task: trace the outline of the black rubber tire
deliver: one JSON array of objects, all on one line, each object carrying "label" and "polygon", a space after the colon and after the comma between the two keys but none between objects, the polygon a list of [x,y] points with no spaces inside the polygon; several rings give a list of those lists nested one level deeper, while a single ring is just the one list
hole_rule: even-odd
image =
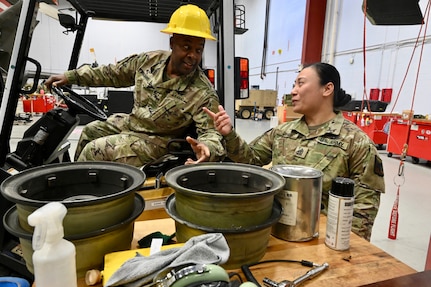
[{"label": "black rubber tire", "polygon": [[239,115],[241,119],[250,119],[252,115],[252,111],[251,108],[246,107],[239,109]]},{"label": "black rubber tire", "polygon": [[268,109],[265,109],[264,113],[264,117],[265,119],[270,120],[272,116],[273,118],[274,114],[274,110],[272,109],[266,108]]}]

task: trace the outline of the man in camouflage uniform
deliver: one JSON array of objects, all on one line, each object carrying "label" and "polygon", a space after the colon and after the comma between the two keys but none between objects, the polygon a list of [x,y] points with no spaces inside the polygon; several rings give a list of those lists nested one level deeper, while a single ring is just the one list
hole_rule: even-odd
[{"label": "man in camouflage uniform", "polygon": [[380,194],[384,192],[383,168],[381,159],[374,144],[368,136],[357,126],[343,117],[342,113],[333,109],[347,103],[351,99],[340,87],[340,81],[338,72],[331,64],[317,63],[303,69],[296,80],[292,93],[292,99],[294,103],[294,111],[305,114],[302,118],[282,124],[268,131],[248,144],[240,137],[232,127],[230,119],[223,107],[219,106],[219,113],[215,114],[210,111],[207,112],[213,119],[219,132],[223,135],[226,141],[227,155],[232,161],[262,166],[270,164],[275,165],[283,164],[308,166],[323,171],[322,197],[323,213],[327,212],[329,192],[333,178],[338,177],[352,178],[355,182],[355,198],[352,231],[365,239],[370,240],[372,228],[380,203]]},{"label": "man in camouflage uniform", "polygon": [[223,158],[225,151],[221,142],[222,136],[214,129],[213,122],[202,109],[204,106],[216,112],[219,100],[214,88],[198,65],[201,62],[205,39],[216,40],[211,34],[209,20],[204,11],[194,5],[184,5],[175,11],[167,27],[162,32],[172,34],[170,41],[171,52],[163,51],[154,51],[131,56],[114,64],[93,68],[87,65],[75,70],[68,71],[61,75],[53,76],[45,82],[47,86],[55,85],[74,84],[85,86],[135,87],[134,94],[134,106],[131,114],[115,114],[109,117],[106,122],[94,121],[85,126],[80,137],[75,156],[75,161],[115,161],[140,166],[159,158],[167,153],[167,142],[174,138],[184,138],[188,129],[195,124],[198,140],[208,145],[210,150],[210,160],[215,161]]}]

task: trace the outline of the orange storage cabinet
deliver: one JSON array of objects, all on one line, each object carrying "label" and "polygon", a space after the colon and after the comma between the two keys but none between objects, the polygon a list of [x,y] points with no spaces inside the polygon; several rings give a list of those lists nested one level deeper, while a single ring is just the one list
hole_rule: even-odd
[{"label": "orange storage cabinet", "polygon": [[343,114],[344,118],[345,118],[351,121],[356,124],[357,120],[357,116],[358,112],[347,111],[343,111]]},{"label": "orange storage cabinet", "polygon": [[406,155],[412,157],[413,163],[418,163],[420,158],[431,162],[431,121],[423,120],[413,120],[410,127],[407,120],[399,120],[391,123],[387,149],[389,158],[394,154],[402,154],[403,145],[407,143],[408,147]]},{"label": "orange storage cabinet", "polygon": [[408,139],[409,129],[408,121],[404,120],[396,120],[398,121],[393,121],[390,126],[387,146],[388,156],[390,157],[394,154],[401,155],[403,150],[404,144],[406,144]]},{"label": "orange storage cabinet", "polygon": [[375,101],[379,100],[380,96],[380,89],[376,88],[372,88],[374,89],[370,89],[370,100],[377,100]]},{"label": "orange storage cabinet", "polygon": [[55,96],[46,95],[42,96],[34,96],[23,100],[23,111],[27,113],[45,113],[49,111],[55,107],[55,103],[56,101],[54,97]]},{"label": "orange storage cabinet", "polygon": [[386,124],[390,124],[389,123],[402,117],[400,114],[383,113],[365,112],[348,112],[344,111],[343,114],[345,118],[350,120],[353,122],[365,132],[376,145],[380,148],[387,143],[388,139],[388,134],[384,129]]},{"label": "orange storage cabinet", "polygon": [[[374,143],[380,147],[385,144],[387,144],[388,138],[387,131],[384,130],[386,124],[390,124],[391,122],[396,120],[402,116],[398,114],[382,113],[368,113],[368,125],[366,120],[364,126],[360,126],[363,131],[372,139]],[[361,125],[360,121],[357,121],[357,125]]]},{"label": "orange storage cabinet", "polygon": [[412,125],[410,129],[409,140],[407,155],[412,157],[414,163],[418,163],[420,159],[424,159],[431,162],[431,121],[413,121]]},{"label": "orange storage cabinet", "polygon": [[391,88],[385,88],[387,89],[382,89],[381,97],[381,101],[384,102],[389,103],[391,102],[393,89]]}]

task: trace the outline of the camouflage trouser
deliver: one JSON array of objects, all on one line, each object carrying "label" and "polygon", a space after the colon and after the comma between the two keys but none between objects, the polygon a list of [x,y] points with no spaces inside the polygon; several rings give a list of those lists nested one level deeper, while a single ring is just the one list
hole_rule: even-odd
[{"label": "camouflage trouser", "polygon": [[107,121],[94,121],[88,124],[83,129],[77,147],[75,155],[75,161],[111,161],[123,163],[139,167],[158,158],[166,154],[166,139],[141,133],[131,132],[125,123],[124,118],[120,113],[109,117]]}]

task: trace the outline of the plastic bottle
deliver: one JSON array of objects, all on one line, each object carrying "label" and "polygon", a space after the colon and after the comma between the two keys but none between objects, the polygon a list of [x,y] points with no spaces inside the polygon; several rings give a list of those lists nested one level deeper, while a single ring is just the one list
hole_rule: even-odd
[{"label": "plastic bottle", "polygon": [[361,117],[360,124],[360,126],[363,127],[365,126],[365,119],[363,114]]},{"label": "plastic bottle", "polygon": [[73,243],[64,239],[63,220],[67,212],[66,206],[58,202],[51,202],[38,209],[28,216],[28,223],[35,227],[34,231],[32,244],[34,251],[32,258],[34,267],[35,285],[38,287],[50,287],[54,286],[69,287],[77,287],[76,262],[76,250]]},{"label": "plastic bottle", "polygon": [[354,182],[352,179],[340,177],[336,177],[332,182],[332,187],[329,193],[328,208],[325,244],[329,247],[336,250],[347,250],[350,246],[350,236],[353,216],[354,200]]}]

